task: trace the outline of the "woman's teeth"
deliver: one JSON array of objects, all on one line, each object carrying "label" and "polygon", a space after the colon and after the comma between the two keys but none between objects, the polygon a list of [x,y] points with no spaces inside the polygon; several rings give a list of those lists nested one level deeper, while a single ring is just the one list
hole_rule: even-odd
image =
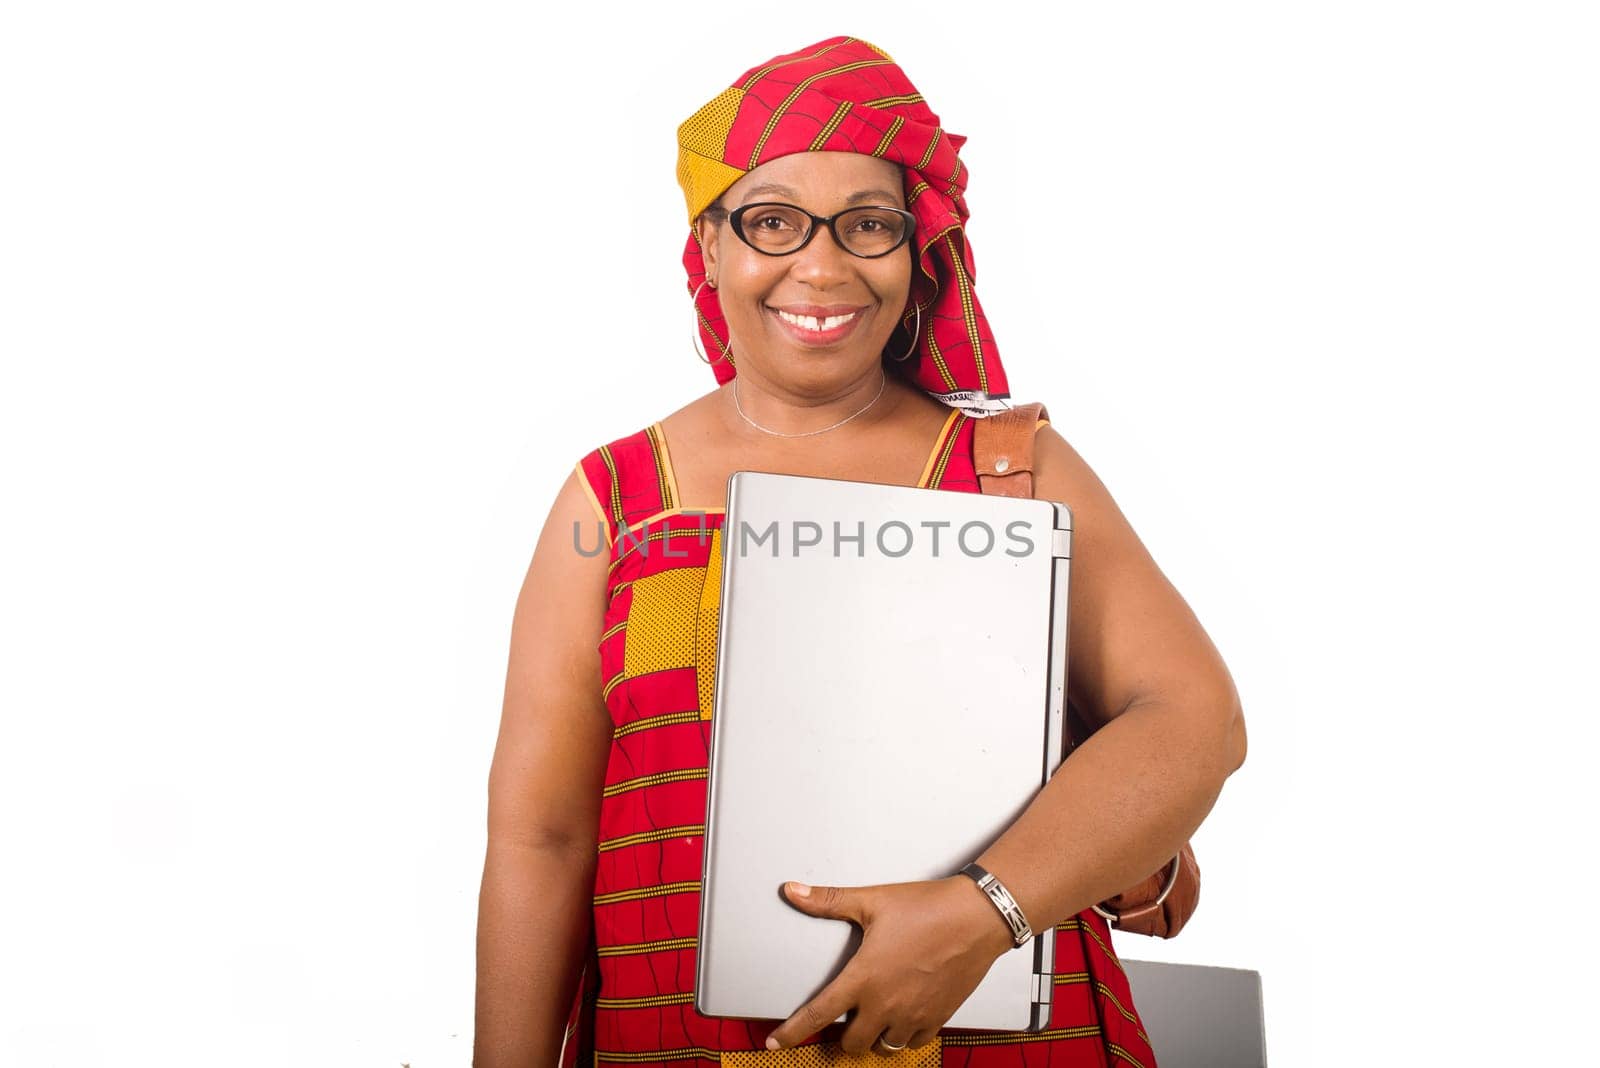
[{"label": "woman's teeth", "polygon": [[777,314],[785,321],[804,328],[819,332],[835,328],[840,325],[853,319],[857,313],[853,312],[845,315],[827,317],[819,322],[818,318],[814,316],[797,316],[778,309]]}]

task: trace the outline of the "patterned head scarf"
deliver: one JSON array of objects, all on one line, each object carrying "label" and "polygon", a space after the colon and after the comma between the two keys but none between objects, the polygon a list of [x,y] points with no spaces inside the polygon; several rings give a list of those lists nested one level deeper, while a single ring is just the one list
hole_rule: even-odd
[{"label": "patterned head scarf", "polygon": [[[968,175],[958,152],[966,137],[942,129],[937,116],[887,52],[858,38],[836,36],[753,67],[679,126],[677,177],[686,199],[691,231],[682,257],[692,294],[707,277],[694,219],[742,175],[772,159],[802,151],[850,151],[890,160],[903,167],[906,206],[917,218],[912,240],[918,269],[913,272],[910,296],[922,320],[913,353],[904,364],[914,382],[937,400],[980,418],[1009,407],[1009,389],[997,348],[975,292],[973,254],[963,226],[969,215],[964,196]],[[695,302],[703,346],[720,385],[737,373],[717,290],[706,285]],[[889,348],[895,357],[908,351],[917,313],[909,307]]]}]

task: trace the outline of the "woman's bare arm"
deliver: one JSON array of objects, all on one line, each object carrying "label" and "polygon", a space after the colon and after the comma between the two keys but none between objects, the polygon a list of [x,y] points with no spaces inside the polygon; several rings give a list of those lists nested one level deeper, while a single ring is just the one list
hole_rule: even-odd
[{"label": "woman's bare arm", "polygon": [[474,1068],[548,1068],[558,1062],[568,1010],[575,996],[590,925],[600,799],[611,738],[611,722],[601,696],[598,645],[603,623],[608,553],[585,556],[574,546],[574,523],[579,525],[583,548],[593,551],[599,521],[574,469],[558,493],[540,536],[515,607],[501,723],[488,782],[488,842],[479,902]]},{"label": "woman's bare arm", "polygon": [[1074,519],[1068,672],[1072,702],[1102,726],[1073,753],[1019,818],[978,860],[1011,890],[1037,930],[1127,889],[1161,868],[1193,833],[1212,808],[1226,778],[1244,762],[1247,745],[1240,699],[1222,658],[1186,602],[1160,570],[1096,474],[1052,426],[1044,426],[1036,435],[1035,496],[1068,503]]}]

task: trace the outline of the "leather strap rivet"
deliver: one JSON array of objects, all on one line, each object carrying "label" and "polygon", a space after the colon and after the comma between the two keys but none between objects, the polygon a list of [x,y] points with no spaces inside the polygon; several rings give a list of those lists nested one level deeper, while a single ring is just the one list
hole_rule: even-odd
[{"label": "leather strap rivet", "polygon": [[1003,456],[996,459],[993,466],[996,472],[1005,472],[1009,467],[1009,459]]}]

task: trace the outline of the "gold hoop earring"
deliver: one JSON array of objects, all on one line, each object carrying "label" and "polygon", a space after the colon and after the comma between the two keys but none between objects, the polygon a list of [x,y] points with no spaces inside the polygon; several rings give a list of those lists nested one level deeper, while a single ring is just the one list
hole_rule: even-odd
[{"label": "gold hoop earring", "polygon": [[916,310],[916,324],[912,332],[912,342],[909,350],[902,357],[890,357],[895,362],[904,362],[914,355],[918,346],[918,334],[920,330],[920,303],[913,303]]},{"label": "gold hoop earring", "polygon": [[[720,355],[716,361],[706,357],[699,339],[700,329],[700,319],[697,305],[701,290],[711,281],[708,276],[696,289],[691,299],[691,304],[695,311],[696,318],[694,331],[692,335],[692,343],[700,361],[708,365],[713,365],[717,362],[732,362],[727,359],[731,354],[731,341],[728,347],[726,355]],[[713,283],[712,289],[716,288]]]}]

